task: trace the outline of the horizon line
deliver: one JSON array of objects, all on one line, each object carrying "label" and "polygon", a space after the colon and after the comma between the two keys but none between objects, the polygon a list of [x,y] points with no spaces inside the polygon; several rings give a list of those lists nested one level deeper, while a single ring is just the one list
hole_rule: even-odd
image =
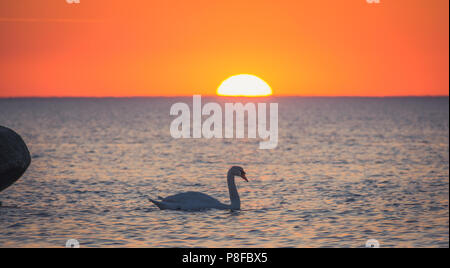
[{"label": "horizon line", "polygon": [[111,99],[118,98],[116,99],[137,98],[184,98],[191,97],[194,95],[200,95],[203,97],[230,98],[250,98],[248,99],[257,98],[442,98],[449,97],[449,95],[388,95],[382,96],[370,95],[366,96],[362,95],[280,95],[258,96],[228,96],[210,95],[195,94],[191,95],[147,95],[125,96],[0,96],[0,99]]}]

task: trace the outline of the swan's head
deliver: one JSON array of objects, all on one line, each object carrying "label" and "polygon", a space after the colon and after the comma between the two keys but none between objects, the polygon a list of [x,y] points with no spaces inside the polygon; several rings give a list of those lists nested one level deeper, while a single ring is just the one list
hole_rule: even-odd
[{"label": "swan's head", "polygon": [[248,182],[248,180],[246,176],[246,173],[242,167],[238,166],[234,166],[230,168],[229,172],[234,176],[238,176],[244,179],[244,180]]}]

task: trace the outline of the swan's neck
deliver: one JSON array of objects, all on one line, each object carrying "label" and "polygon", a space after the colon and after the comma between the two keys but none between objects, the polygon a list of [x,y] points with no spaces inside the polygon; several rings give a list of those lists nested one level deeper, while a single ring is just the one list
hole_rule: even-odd
[{"label": "swan's neck", "polygon": [[230,198],[231,204],[231,209],[238,210],[240,209],[240,199],[235,182],[234,175],[231,174],[231,172],[228,172],[227,176],[227,180],[229,191]]}]

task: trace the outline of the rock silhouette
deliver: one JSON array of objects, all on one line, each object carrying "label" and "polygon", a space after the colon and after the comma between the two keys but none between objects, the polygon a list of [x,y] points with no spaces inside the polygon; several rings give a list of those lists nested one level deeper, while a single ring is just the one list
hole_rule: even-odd
[{"label": "rock silhouette", "polygon": [[10,129],[5,127],[0,126],[0,192],[12,185],[15,182],[22,176],[30,164],[31,162],[31,157],[28,149],[24,141],[17,133]]}]

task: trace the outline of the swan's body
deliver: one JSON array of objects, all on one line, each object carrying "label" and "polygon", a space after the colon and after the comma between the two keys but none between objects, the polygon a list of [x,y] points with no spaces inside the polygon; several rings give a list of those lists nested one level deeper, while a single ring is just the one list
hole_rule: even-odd
[{"label": "swan's body", "polygon": [[161,209],[184,210],[197,210],[214,208],[223,209],[230,209],[230,205],[223,204],[216,199],[206,194],[198,192],[185,192],[164,198],[160,201],[150,200]]},{"label": "swan's body", "polygon": [[206,194],[198,192],[187,192],[181,193],[164,198],[160,198],[160,201],[150,200],[152,202],[162,210],[164,209],[179,210],[192,210],[215,209],[225,209],[240,210],[240,200],[235,183],[234,177],[239,176],[248,181],[242,168],[234,166],[228,171],[227,178],[231,204],[230,205],[222,203],[216,199]]}]

